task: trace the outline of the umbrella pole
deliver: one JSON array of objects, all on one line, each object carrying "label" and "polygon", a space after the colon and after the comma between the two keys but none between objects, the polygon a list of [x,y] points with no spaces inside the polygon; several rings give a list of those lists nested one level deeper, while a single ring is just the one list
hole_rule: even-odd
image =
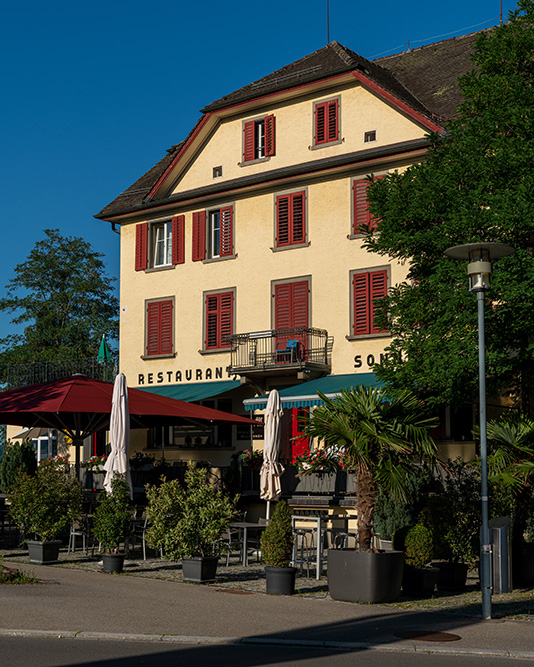
[{"label": "umbrella pole", "polygon": [[270,500],[267,500],[266,507],[266,520],[269,520],[270,518]]}]

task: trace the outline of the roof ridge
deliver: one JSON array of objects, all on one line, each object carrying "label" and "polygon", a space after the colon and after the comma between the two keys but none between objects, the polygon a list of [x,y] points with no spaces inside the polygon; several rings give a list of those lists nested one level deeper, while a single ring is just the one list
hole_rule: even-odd
[{"label": "roof ridge", "polygon": [[443,44],[447,42],[451,42],[455,40],[461,40],[483,32],[489,31],[494,28],[490,27],[464,34],[434,42],[430,42],[415,48],[410,48],[406,50],[374,59],[369,62],[377,63],[380,61],[398,57],[404,54],[409,54],[417,52],[430,47],[435,47]]}]

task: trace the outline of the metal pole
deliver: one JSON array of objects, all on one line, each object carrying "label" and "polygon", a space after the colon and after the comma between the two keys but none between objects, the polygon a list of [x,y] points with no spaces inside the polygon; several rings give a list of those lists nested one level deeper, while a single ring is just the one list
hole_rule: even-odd
[{"label": "metal pole", "polygon": [[327,44],[331,43],[330,42],[330,29],[329,10],[329,0],[327,0]]},{"label": "metal pole", "polygon": [[481,537],[481,565],[482,617],[487,620],[491,618],[491,546],[489,540],[488,476],[487,463],[487,433],[486,394],[485,346],[484,291],[480,289],[477,293],[478,319],[479,354],[479,376],[480,442],[481,470],[481,512],[482,516]]}]

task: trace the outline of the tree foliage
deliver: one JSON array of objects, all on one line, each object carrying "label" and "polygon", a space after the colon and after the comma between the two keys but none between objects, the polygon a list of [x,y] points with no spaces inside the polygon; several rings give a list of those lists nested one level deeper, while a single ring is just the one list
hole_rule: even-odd
[{"label": "tree foliage", "polygon": [[113,283],[115,279],[107,276],[101,254],[95,251],[90,244],[82,238],[61,236],[58,230],[44,230],[45,238],[36,243],[24,262],[16,266],[15,274],[6,287],[6,294],[0,301],[0,312],[14,313],[12,324],[25,326],[23,333],[11,334],[0,341],[0,373],[6,364],[96,357],[103,333],[110,339],[118,339],[118,301],[113,292]]},{"label": "tree foliage", "polygon": [[117,554],[121,543],[129,537],[132,531],[133,507],[130,494],[130,488],[123,475],[115,473],[111,482],[111,492],[103,491],[100,498],[94,514],[94,534],[96,538],[102,545],[107,553]]},{"label": "tree foliage", "polygon": [[2,459],[0,462],[0,492],[7,493],[15,481],[19,472],[27,472],[30,476],[35,473],[37,466],[37,461],[34,448],[31,442],[25,441],[21,443],[17,441],[10,444],[5,447]]},{"label": "tree foliage", "polygon": [[284,500],[279,500],[276,505],[271,519],[267,527],[261,534],[260,541],[262,557],[266,565],[270,567],[274,567],[285,568],[289,567],[293,551],[293,530],[291,517],[291,513],[287,504]]},{"label": "tree foliage", "polygon": [[489,304],[486,312],[487,371],[490,391],[505,388],[526,398],[526,389],[534,372],[534,359],[531,332],[534,327],[534,195],[534,0],[520,0],[517,11],[511,13],[508,22],[479,35],[473,57],[473,70],[458,80],[463,99],[458,114],[449,124],[444,136],[431,135],[427,159],[403,172],[391,174],[369,186],[369,198],[373,214],[381,219],[377,232],[368,236],[366,246],[369,251],[397,259],[409,267],[407,281],[393,288],[380,307],[380,323],[389,329],[393,337],[386,360],[374,369],[385,382],[411,388],[440,403],[460,404],[476,396],[478,364],[476,298],[468,290],[466,264],[443,256],[449,246],[480,241],[507,243],[515,248],[516,253],[495,263]]},{"label": "tree foliage", "polygon": [[324,403],[314,411],[304,429],[305,435],[323,441],[326,447],[341,447],[344,451],[344,461],[348,468],[354,472],[356,485],[356,507],[358,518],[358,541],[360,550],[369,550],[373,531],[373,515],[377,500],[378,489],[382,488],[404,503],[407,498],[407,479],[417,457],[425,456],[430,463],[435,456],[436,447],[428,431],[437,425],[435,420],[427,417],[425,407],[412,393],[404,391],[388,397],[383,389],[362,386],[343,391],[336,398],[330,399],[319,391],[319,396]]}]

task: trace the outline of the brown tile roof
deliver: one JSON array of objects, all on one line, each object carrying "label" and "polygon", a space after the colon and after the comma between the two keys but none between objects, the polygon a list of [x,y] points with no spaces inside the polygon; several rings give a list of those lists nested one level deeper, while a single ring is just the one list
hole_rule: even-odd
[{"label": "brown tile roof", "polygon": [[[439,123],[443,123],[454,115],[460,100],[457,78],[472,68],[470,58],[478,33],[472,33],[373,61],[369,61],[336,42],[330,44],[260,79],[209,104],[201,112],[206,113],[261,96],[308,83],[341,73],[357,70],[418,112]],[[142,207],[149,192],[163,174],[185,142],[181,142],[171,148],[155,166],[94,217],[104,219]]]}]

